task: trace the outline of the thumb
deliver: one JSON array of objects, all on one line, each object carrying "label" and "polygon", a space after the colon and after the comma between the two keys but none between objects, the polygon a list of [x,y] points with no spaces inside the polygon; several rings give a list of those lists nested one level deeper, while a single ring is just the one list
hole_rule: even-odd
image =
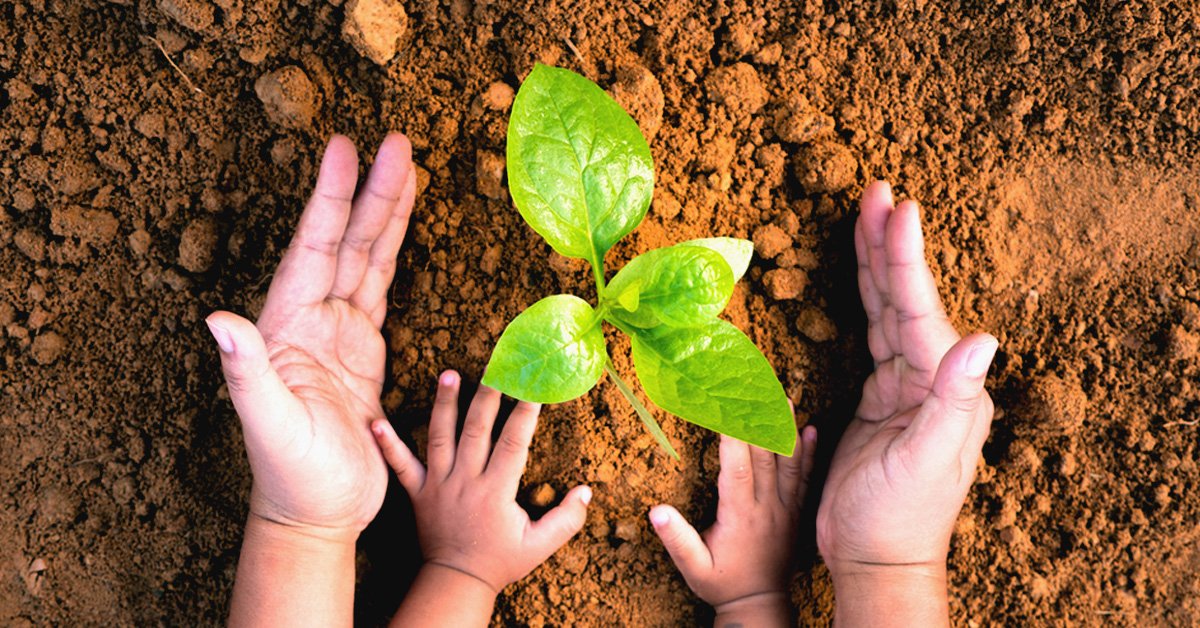
[{"label": "thumb", "polygon": [[691,582],[693,577],[701,571],[712,567],[712,556],[707,546],[699,534],[674,507],[667,505],[657,505],[649,511],[650,522],[676,566],[687,581]]},{"label": "thumb", "polygon": [[960,340],[949,349],[940,362],[932,384],[930,394],[923,403],[908,430],[909,444],[916,458],[946,461],[957,459],[978,422],[989,420],[978,413],[984,398],[984,386],[987,373],[998,347],[997,339],[987,334],[974,334]]},{"label": "thumb", "polygon": [[222,367],[230,396],[241,421],[247,442],[260,442],[281,436],[286,425],[287,409],[292,397],[291,392],[281,380],[270,363],[264,340],[255,325],[246,319],[228,312],[218,311],[207,317],[206,323],[218,345]]},{"label": "thumb", "polygon": [[544,561],[581,530],[586,521],[587,507],[592,497],[592,489],[584,484],[569,491],[560,504],[548,512],[531,526],[531,548],[538,556],[539,562]]}]

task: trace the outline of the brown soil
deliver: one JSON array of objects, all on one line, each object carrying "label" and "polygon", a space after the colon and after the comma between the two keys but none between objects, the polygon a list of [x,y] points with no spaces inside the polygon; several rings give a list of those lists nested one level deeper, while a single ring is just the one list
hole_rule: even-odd
[{"label": "brown soil", "polygon": [[[999,410],[979,481],[962,515],[951,561],[952,614],[959,625],[1199,623],[1200,507],[1195,415],[1200,404],[1200,189],[1193,164],[1200,151],[1200,11],[1168,2],[1000,3],[947,9],[931,2],[715,2],[691,10],[669,1],[614,9],[609,2],[322,0],[16,0],[0,4],[0,306],[0,456],[0,624],[216,624],[224,617],[250,482],[240,437],[201,318],[219,305],[254,314],[306,196],[324,137],[338,130],[371,147],[392,127],[411,135],[424,184],[385,331],[393,353],[385,407],[417,442],[437,370],[451,366],[476,379],[506,321],[543,294],[590,291],[587,268],[554,255],[509,205],[499,165],[512,91],[536,60],[572,67],[611,89],[652,137],[659,181],[649,218],[608,258],[611,267],[650,247],[705,235],[753,236],[760,253],[728,312],[770,356],[803,420],[821,427],[827,457],[869,366],[849,238],[857,194],[868,178],[885,177],[925,204],[929,254],[953,320],[964,330],[987,329],[1002,340],[991,383]],[[579,481],[597,489],[586,531],[499,602],[496,623],[676,625],[705,618],[645,523],[647,507],[667,500],[701,523],[713,518],[714,435],[670,418],[663,426],[684,457],[677,464],[660,453],[612,386],[603,383],[595,393],[546,410],[522,496],[540,511]],[[394,608],[418,559],[402,491],[396,490],[362,542],[359,617],[376,624]],[[802,624],[828,623],[834,606],[827,574],[809,551],[794,587]],[[628,346],[614,338],[617,367],[629,371]]]}]

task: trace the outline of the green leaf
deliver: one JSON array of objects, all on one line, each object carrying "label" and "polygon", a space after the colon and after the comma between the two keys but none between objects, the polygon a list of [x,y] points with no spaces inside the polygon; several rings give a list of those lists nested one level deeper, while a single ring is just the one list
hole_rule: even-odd
[{"label": "green leaf", "polygon": [[568,70],[537,64],[525,80],[514,99],[507,137],[507,170],[511,196],[523,218],[562,256],[586,259],[599,268],[608,249],[640,223],[650,203],[654,185],[653,162],[648,145],[634,120],[609,96],[590,80]]},{"label": "green leaf", "polygon": [[571,295],[556,295],[541,299],[510,322],[497,343],[486,370],[482,383],[517,399],[540,403],[559,403],[579,397],[590,390],[600,378],[607,356],[602,328],[594,310],[586,301]]},{"label": "green leaf", "polygon": [[721,319],[713,319],[703,326],[691,328],[675,328],[663,326],[650,330],[637,330],[632,336],[632,356],[637,374],[648,397],[658,406],[691,422],[779,454],[792,455],[797,430],[787,398],[770,364],[749,339],[733,325]]},{"label": "green leaf", "polygon": [[636,312],[640,305],[641,285],[641,281],[634,281],[616,296],[616,300],[619,304],[621,308],[630,312]]},{"label": "green leaf", "polygon": [[621,393],[631,405],[647,429],[665,451],[675,459],[679,461],[679,456],[649,409],[640,401],[629,386],[619,375],[610,363],[606,363],[605,369]]},{"label": "green leaf", "polygon": [[[733,290],[733,277],[728,265],[719,253],[701,246],[676,246],[652,250],[633,259],[616,275],[605,289],[602,302],[609,303],[611,319],[634,327],[649,328],[664,324],[669,326],[684,327],[704,323],[722,312]],[[635,289],[638,295],[636,302],[627,294]],[[636,303],[636,308],[627,307],[628,303]]]},{"label": "green leaf", "polygon": [[735,284],[745,273],[749,266],[754,250],[753,244],[750,240],[726,237],[717,237],[685,241],[675,246],[699,246],[711,249],[719,253],[723,256],[733,272]]}]

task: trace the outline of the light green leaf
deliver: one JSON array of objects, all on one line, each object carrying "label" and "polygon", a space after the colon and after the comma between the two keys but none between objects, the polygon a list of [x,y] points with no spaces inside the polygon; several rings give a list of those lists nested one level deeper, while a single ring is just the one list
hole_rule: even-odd
[{"label": "light green leaf", "polygon": [[632,337],[632,356],[638,377],[648,397],[658,406],[691,422],[779,454],[791,455],[795,442],[796,428],[787,398],[768,361],[742,332],[725,320],[713,319],[701,327],[687,328],[660,327],[650,330],[636,330]]},{"label": "light green leaf", "polygon": [[654,185],[653,162],[648,145],[635,122],[611,97],[589,80],[571,71],[537,64],[522,84],[512,107],[507,136],[507,170],[511,196],[522,216],[556,251],[565,256],[586,259],[598,268],[610,247],[640,223],[650,203]]},{"label": "light green leaf", "polygon": [[641,285],[641,281],[634,281],[623,290],[616,296],[616,300],[619,304],[621,308],[630,312],[636,312],[640,305]]},{"label": "light green leaf", "polygon": [[607,356],[602,328],[594,310],[586,301],[571,295],[554,295],[540,300],[517,316],[506,328],[493,351],[482,383],[520,400],[541,403],[559,403],[579,397],[590,390],[600,378]]},{"label": "light green leaf", "polygon": [[[610,302],[610,317],[621,323],[641,328],[649,328],[661,325],[684,327],[699,324],[713,318],[723,310],[732,292],[733,278],[729,267],[720,254],[702,246],[678,246],[652,250],[633,259],[614,277],[605,290],[602,302]],[[632,300],[627,295],[630,290],[638,290],[637,308],[630,308],[625,305]]]},{"label": "light green leaf", "polygon": [[753,255],[754,249],[752,242],[744,239],[725,237],[715,237],[685,241],[675,246],[700,246],[714,250],[722,255],[732,270],[735,284],[743,276],[748,268]]}]

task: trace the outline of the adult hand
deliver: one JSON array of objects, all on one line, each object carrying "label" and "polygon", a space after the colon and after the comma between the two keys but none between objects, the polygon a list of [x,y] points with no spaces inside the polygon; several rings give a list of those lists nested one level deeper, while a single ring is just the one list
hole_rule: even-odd
[{"label": "adult hand", "polygon": [[790,623],[791,610],[788,590],[794,570],[800,516],[813,464],[817,435],[814,427],[803,429],[791,457],[780,456],[726,436],[721,437],[717,516],[716,523],[700,535],[671,505],[655,506],[649,513],[650,521],[690,588],[717,611],[717,626],[748,625],[785,625]]},{"label": "adult hand", "polygon": [[334,136],[326,147],[314,193],[301,217],[293,239],[276,272],[257,324],[229,312],[216,312],[206,320],[218,345],[229,393],[240,418],[254,480],[250,502],[251,517],[317,536],[352,541],[379,511],[387,486],[386,465],[368,426],[384,415],[380,401],[384,378],[385,344],[380,332],[388,304],[387,295],[413,205],[416,182],[408,139],[393,133],[381,145],[363,190],[355,199],[358,170],[356,150],[348,137]]},{"label": "adult hand", "polygon": [[[895,207],[889,184],[876,181],[864,191],[855,237],[861,298],[868,316],[868,343],[876,368],[864,386],[862,401],[841,439],[831,463],[817,519],[818,546],[833,576],[841,615],[846,587],[838,588],[839,580],[879,577],[909,590],[914,582],[927,582],[926,591],[941,590],[935,616],[945,622],[945,564],[954,523],[972,483],[993,413],[992,401],[984,389],[986,374],[997,347],[996,339],[984,333],[961,338],[947,319],[925,257],[917,203],[908,200]],[[885,596],[875,595],[875,604]]]}]

